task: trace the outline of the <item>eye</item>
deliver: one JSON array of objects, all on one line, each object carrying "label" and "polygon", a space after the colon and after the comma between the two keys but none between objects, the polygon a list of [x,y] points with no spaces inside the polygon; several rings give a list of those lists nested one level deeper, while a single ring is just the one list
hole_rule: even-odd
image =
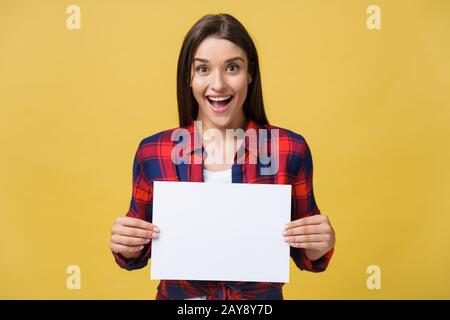
[{"label": "eye", "polygon": [[241,68],[236,64],[231,64],[227,67],[229,68],[231,72],[235,72],[239,70]]},{"label": "eye", "polygon": [[206,73],[208,68],[207,67],[206,65],[201,65],[196,67],[196,71],[202,73]]}]

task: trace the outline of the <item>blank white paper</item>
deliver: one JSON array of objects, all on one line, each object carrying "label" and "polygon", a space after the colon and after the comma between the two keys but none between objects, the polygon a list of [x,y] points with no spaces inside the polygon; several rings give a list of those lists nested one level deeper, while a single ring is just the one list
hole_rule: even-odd
[{"label": "blank white paper", "polygon": [[289,244],[284,241],[282,233],[284,225],[290,221],[291,213],[291,185],[227,183],[176,182],[155,181],[153,193],[153,223],[161,229],[159,239],[152,239],[151,269],[151,279],[182,280],[245,281],[264,282],[289,282]]}]

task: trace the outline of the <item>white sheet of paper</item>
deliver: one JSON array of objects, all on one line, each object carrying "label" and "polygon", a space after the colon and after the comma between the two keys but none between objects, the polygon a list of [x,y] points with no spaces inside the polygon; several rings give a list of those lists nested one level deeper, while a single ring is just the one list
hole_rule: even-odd
[{"label": "white sheet of paper", "polygon": [[289,282],[289,272],[290,246],[284,241],[282,233],[284,225],[290,221],[291,213],[291,185],[227,183],[177,182],[154,181],[153,200],[153,223],[161,229],[159,238],[152,240],[151,269],[150,279],[183,280],[246,281],[265,282]]}]

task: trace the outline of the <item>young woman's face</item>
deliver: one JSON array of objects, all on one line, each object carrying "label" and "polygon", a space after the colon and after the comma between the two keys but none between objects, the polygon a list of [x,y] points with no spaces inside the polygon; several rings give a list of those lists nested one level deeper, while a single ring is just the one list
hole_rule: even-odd
[{"label": "young woman's face", "polygon": [[194,56],[191,74],[191,85],[194,96],[199,106],[199,111],[197,120],[201,120],[206,128],[216,128],[220,129],[235,128],[242,124],[245,120],[243,109],[243,104],[247,95],[247,91],[248,85],[251,81],[248,71],[248,60],[245,51],[233,43],[227,40],[211,37],[207,37],[200,44]]}]

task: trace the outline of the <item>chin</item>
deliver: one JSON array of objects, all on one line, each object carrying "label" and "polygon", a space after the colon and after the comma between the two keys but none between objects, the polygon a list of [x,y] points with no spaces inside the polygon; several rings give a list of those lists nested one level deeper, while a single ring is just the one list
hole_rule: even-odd
[{"label": "chin", "polygon": [[217,114],[213,112],[210,111],[212,110],[207,110],[207,112],[202,111],[202,117],[204,121],[208,121],[212,125],[215,127],[219,127],[223,128],[232,123],[233,113],[233,112],[228,113],[224,114]]},{"label": "chin", "polygon": [[218,128],[231,128],[231,124],[232,122],[230,117],[223,117],[219,118],[216,116],[212,117],[211,116],[210,120],[213,125]]}]

